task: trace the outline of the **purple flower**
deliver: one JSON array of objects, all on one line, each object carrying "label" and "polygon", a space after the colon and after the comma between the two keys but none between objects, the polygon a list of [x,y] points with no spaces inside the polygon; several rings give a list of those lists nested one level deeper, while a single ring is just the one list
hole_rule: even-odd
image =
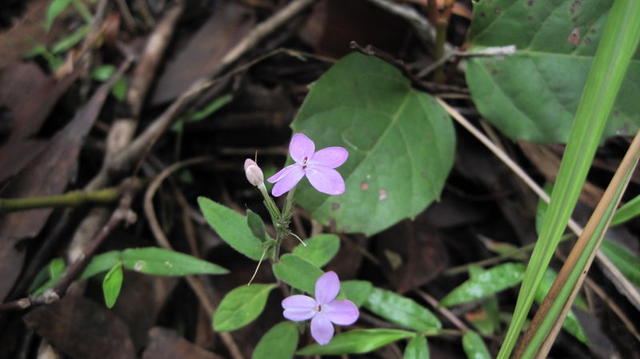
[{"label": "purple flower", "polygon": [[328,147],[315,152],[315,143],[302,133],[293,135],[289,147],[290,156],[294,159],[296,163],[285,167],[267,180],[269,183],[276,183],[272,190],[273,196],[278,197],[292,189],[305,175],[313,187],[320,192],[332,195],[339,195],[345,192],[345,184],[343,178],[335,169],[346,161],[348,157],[348,151],[342,147]]},{"label": "purple flower", "polygon": [[359,311],[356,305],[349,300],[335,300],[340,288],[340,282],[336,273],[331,271],[320,276],[315,285],[315,299],[305,295],[295,295],[285,298],[282,302],[282,307],[285,309],[283,314],[286,319],[293,321],[303,321],[311,318],[311,336],[321,345],[325,345],[331,340],[334,334],[334,329],[332,323],[338,325],[351,325],[359,318]]}]

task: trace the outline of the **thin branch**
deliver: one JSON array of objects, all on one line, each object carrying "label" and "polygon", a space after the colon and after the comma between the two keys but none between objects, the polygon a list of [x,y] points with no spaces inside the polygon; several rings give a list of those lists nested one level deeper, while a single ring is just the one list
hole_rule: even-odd
[{"label": "thin branch", "polygon": [[18,198],[6,199],[0,198],[0,213],[40,208],[49,208],[74,207],[90,203],[110,203],[116,201],[119,197],[122,191],[118,188],[106,188],[95,191],[88,191],[80,190],[72,191],[59,195],[36,197]]},{"label": "thin branch", "polygon": [[0,304],[0,311],[9,310],[19,310],[28,308],[32,306],[52,303],[57,301],[64,296],[67,290],[73,281],[78,278],[88,264],[99,248],[109,236],[114,229],[123,221],[128,222],[135,221],[135,214],[130,210],[132,199],[138,187],[133,179],[127,179],[123,184],[123,193],[119,205],[113,212],[109,220],[102,228],[91,242],[82,255],[68,267],[60,280],[53,287],[38,295],[19,299],[11,302]]}]

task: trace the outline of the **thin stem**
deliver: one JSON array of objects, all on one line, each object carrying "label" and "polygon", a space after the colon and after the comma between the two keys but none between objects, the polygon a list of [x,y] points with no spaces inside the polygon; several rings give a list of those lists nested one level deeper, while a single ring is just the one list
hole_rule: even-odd
[{"label": "thin stem", "polygon": [[32,197],[9,199],[0,199],[0,213],[33,209],[40,208],[48,208],[73,207],[89,203],[110,203],[117,200],[121,193],[121,188],[107,188],[95,191],[82,191],[84,190],[71,191],[60,195],[37,197]]}]

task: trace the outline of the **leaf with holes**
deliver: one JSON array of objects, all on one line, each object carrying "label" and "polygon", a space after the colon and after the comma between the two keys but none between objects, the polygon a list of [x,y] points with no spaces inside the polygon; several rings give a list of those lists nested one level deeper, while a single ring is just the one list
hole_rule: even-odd
[{"label": "leaf with holes", "polygon": [[[512,139],[545,143],[552,142],[567,142],[570,128],[612,0],[581,1],[569,0],[542,1],[538,0],[495,0],[476,2],[469,37],[472,50],[486,47],[516,45],[516,54],[505,57],[477,57],[467,61],[466,77],[473,100],[481,114]],[[640,125],[640,102],[636,100],[640,78],[640,53],[636,53],[627,72],[626,77],[611,115],[605,135],[632,134]]]},{"label": "leaf with holes", "polygon": [[346,192],[339,196],[328,196],[315,191],[305,179],[297,186],[296,201],[316,219],[325,224],[334,224],[339,232],[362,232],[370,236],[405,218],[411,218],[424,210],[429,204],[438,199],[453,163],[455,140],[454,131],[450,118],[431,96],[411,88],[410,83],[396,68],[376,58],[358,54],[352,54],[340,60],[313,85],[292,125],[295,133],[303,133],[314,141],[317,149],[332,146],[341,146],[349,150],[349,158],[338,170],[346,181]]}]

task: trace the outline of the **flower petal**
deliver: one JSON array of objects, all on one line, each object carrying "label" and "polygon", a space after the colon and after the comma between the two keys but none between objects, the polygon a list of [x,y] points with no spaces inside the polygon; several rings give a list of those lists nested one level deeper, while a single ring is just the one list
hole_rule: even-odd
[{"label": "flower petal", "polygon": [[320,192],[332,195],[339,195],[345,192],[345,183],[341,175],[335,170],[327,167],[315,165],[309,165],[306,170],[306,175],[313,187]]},{"label": "flower petal", "polygon": [[314,154],[309,163],[313,165],[318,165],[330,168],[335,168],[343,164],[348,158],[349,154],[347,150],[342,147],[337,146],[333,147],[328,147],[320,150]]},{"label": "flower petal", "polygon": [[329,320],[323,315],[316,315],[311,321],[311,334],[318,344],[323,345],[329,343],[332,338],[334,334],[334,330],[333,326]]},{"label": "flower petal", "polygon": [[287,166],[282,169],[267,179],[267,181],[271,183],[275,183],[277,182],[288,174],[295,167],[300,167],[300,166],[296,164],[292,164],[292,165]]},{"label": "flower petal", "polygon": [[358,319],[359,315],[359,311],[356,305],[352,301],[348,300],[337,300],[326,304],[322,306],[322,310],[325,316],[332,322],[338,325],[351,325]]},{"label": "flower petal", "polygon": [[315,285],[315,296],[317,304],[323,305],[330,302],[334,300],[338,293],[340,289],[340,282],[338,277],[336,273],[332,271],[329,271],[318,278]]},{"label": "flower petal", "polygon": [[[301,166],[295,164],[287,167],[285,169],[289,168],[289,170],[278,178],[277,183],[273,186],[272,191],[272,196],[278,197],[292,189],[297,183],[301,180],[305,173]],[[271,182],[272,177],[268,179]]]},{"label": "flower petal", "polygon": [[289,147],[289,152],[292,158],[298,163],[302,163],[305,158],[310,159],[313,155],[315,151],[315,146],[314,142],[305,135],[301,133],[293,135]]},{"label": "flower petal", "polygon": [[294,321],[303,321],[311,318],[317,313],[316,308],[317,305],[314,299],[305,295],[294,295],[286,298],[281,303],[284,310],[283,314],[286,319]]}]

